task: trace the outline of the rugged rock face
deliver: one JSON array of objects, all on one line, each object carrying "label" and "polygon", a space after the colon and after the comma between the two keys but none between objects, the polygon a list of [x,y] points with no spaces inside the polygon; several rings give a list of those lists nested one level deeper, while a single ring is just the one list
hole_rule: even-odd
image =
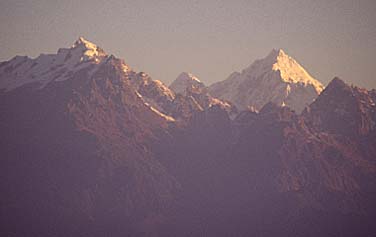
[{"label": "rugged rock face", "polygon": [[281,50],[273,50],[266,58],[256,61],[251,65],[240,73],[236,72],[232,74],[224,81],[215,83],[209,87],[209,92],[215,97],[227,100],[233,103],[241,110],[252,107],[259,110],[270,101],[281,106],[289,106],[299,113],[314,100],[323,89],[323,85],[309,75],[303,67],[299,65],[296,61]]},{"label": "rugged rock face", "polygon": [[[0,78],[7,78],[0,82],[3,89],[0,93],[0,190],[2,194],[0,200],[1,236],[241,236],[370,236],[376,232],[373,221],[376,217],[376,151],[375,106],[376,92],[349,86],[339,79],[334,79],[315,101],[300,115],[288,107],[269,102],[258,110],[243,110],[233,119],[221,102],[215,105],[205,87],[186,89],[184,94],[176,93],[144,73],[135,72],[121,60],[108,55],[86,40],[80,38],[73,47],[61,52],[82,52],[71,57],[84,65],[71,68],[69,63],[62,66],[71,72],[58,76],[59,80],[47,77],[42,81],[39,76],[53,74],[53,68],[46,69],[36,78],[20,75],[29,63],[17,65],[16,59],[0,64]],[[47,60],[44,65],[53,65]]]}]

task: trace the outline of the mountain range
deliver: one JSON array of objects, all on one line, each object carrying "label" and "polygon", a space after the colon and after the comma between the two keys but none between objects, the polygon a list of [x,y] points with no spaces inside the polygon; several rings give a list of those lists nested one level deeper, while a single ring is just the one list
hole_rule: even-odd
[{"label": "mountain range", "polygon": [[103,49],[81,37],[69,48],[59,49],[56,54],[42,55],[34,59],[17,56],[9,61],[0,63],[0,190],[1,236],[372,236],[376,231],[373,221],[376,216],[376,91],[348,85],[336,77],[325,87],[282,50],[274,50],[265,58],[257,61],[240,73],[233,73],[227,80],[207,86],[191,73],[183,73],[169,86],[143,72],[136,72],[122,60],[106,53]]}]

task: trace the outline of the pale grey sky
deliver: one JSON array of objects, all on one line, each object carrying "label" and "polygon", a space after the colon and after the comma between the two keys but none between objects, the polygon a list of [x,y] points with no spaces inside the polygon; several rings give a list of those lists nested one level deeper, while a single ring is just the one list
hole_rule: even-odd
[{"label": "pale grey sky", "polygon": [[170,0],[108,0],[104,1],[96,0],[0,0],[0,61],[5,61],[16,55],[27,55],[35,58],[39,53],[55,53],[59,47],[70,47],[78,37],[82,36],[102,47],[105,51],[124,59],[134,69],[147,72],[154,78],[169,83],[182,71],[192,72],[207,84],[224,79],[232,72],[241,70],[258,58],[264,57],[274,48],[281,48],[300,63],[316,78],[325,84],[335,76],[339,76],[349,83],[376,89],[376,77],[373,71],[376,66],[376,0],[294,0],[274,1],[236,0],[218,1],[210,0],[192,1]]}]

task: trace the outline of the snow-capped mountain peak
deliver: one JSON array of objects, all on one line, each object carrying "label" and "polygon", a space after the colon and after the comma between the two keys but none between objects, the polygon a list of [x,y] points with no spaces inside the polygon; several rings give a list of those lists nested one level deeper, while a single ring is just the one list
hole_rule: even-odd
[{"label": "snow-capped mountain peak", "polygon": [[268,54],[267,58],[271,58],[273,60],[277,59],[278,57],[289,56],[282,50],[284,49],[272,49],[270,53]]},{"label": "snow-capped mountain peak", "polygon": [[178,79],[183,80],[192,80],[194,81],[201,82],[198,78],[191,73],[186,72],[182,72],[178,77]]},{"label": "snow-capped mountain peak", "polygon": [[77,47],[81,45],[83,45],[88,48],[98,48],[96,47],[98,46],[93,43],[85,39],[84,37],[80,36],[75,42],[72,47],[73,48]]},{"label": "snow-capped mountain peak", "polygon": [[324,89],[323,85],[309,74],[295,59],[291,57],[287,54],[281,49],[274,49],[263,59],[257,60],[247,68],[243,71],[246,73],[256,75],[258,76],[267,72],[270,72],[270,70],[280,73],[280,80],[287,83],[298,84],[302,84],[305,86],[312,85],[318,94]]},{"label": "snow-capped mountain peak", "polygon": [[191,73],[183,72],[172,82],[169,88],[175,92],[176,93],[184,94],[185,93],[187,88],[193,88],[191,87],[200,88],[204,88],[205,86],[198,78]]},{"label": "snow-capped mountain peak", "polygon": [[[56,54],[41,54],[36,58],[32,59],[28,57],[17,56],[8,61],[0,63],[0,89],[11,90],[21,86],[25,84],[38,82],[44,85],[51,81],[62,81],[67,79],[77,72],[83,69],[93,69],[92,66],[99,64],[109,57],[100,47],[82,37],[81,37],[69,48],[60,48]],[[128,70],[128,68],[124,63],[124,70]]]},{"label": "snow-capped mountain peak", "polygon": [[209,89],[210,93],[214,96],[231,101],[239,108],[244,109],[250,106],[260,109],[268,102],[273,102],[279,105],[284,105],[289,106],[300,112],[318,96],[324,88],[322,84],[311,76],[297,61],[288,55],[281,49],[273,49],[265,58],[257,60],[240,73],[234,73],[226,80],[211,85]]},{"label": "snow-capped mountain peak", "polygon": [[84,61],[93,60],[97,62],[103,57],[107,56],[107,54],[99,47],[95,44],[87,40],[82,37],[78,37],[80,38],[74,43],[70,49],[71,52],[76,55],[80,58],[80,61]]},{"label": "snow-capped mountain peak", "polygon": [[292,83],[302,83],[305,85],[312,85],[318,93],[321,93],[324,87],[323,86],[320,82],[315,79],[294,59],[288,55],[281,49],[280,49],[276,58],[276,62],[273,65],[273,70],[276,71],[280,71],[281,77],[285,82]]}]

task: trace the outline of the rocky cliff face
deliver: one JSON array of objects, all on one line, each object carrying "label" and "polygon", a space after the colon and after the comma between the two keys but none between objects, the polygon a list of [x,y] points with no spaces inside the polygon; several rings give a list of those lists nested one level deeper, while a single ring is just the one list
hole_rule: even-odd
[{"label": "rocky cliff face", "polygon": [[215,83],[209,87],[209,91],[213,96],[221,99],[225,99],[233,103],[241,110],[252,107],[259,110],[270,101],[281,106],[289,106],[299,113],[314,100],[323,89],[323,85],[318,81],[310,76],[303,67],[298,64],[294,59],[289,56],[282,50],[273,50],[266,58],[256,61],[251,65],[240,73],[236,72],[232,74],[224,81]]}]

